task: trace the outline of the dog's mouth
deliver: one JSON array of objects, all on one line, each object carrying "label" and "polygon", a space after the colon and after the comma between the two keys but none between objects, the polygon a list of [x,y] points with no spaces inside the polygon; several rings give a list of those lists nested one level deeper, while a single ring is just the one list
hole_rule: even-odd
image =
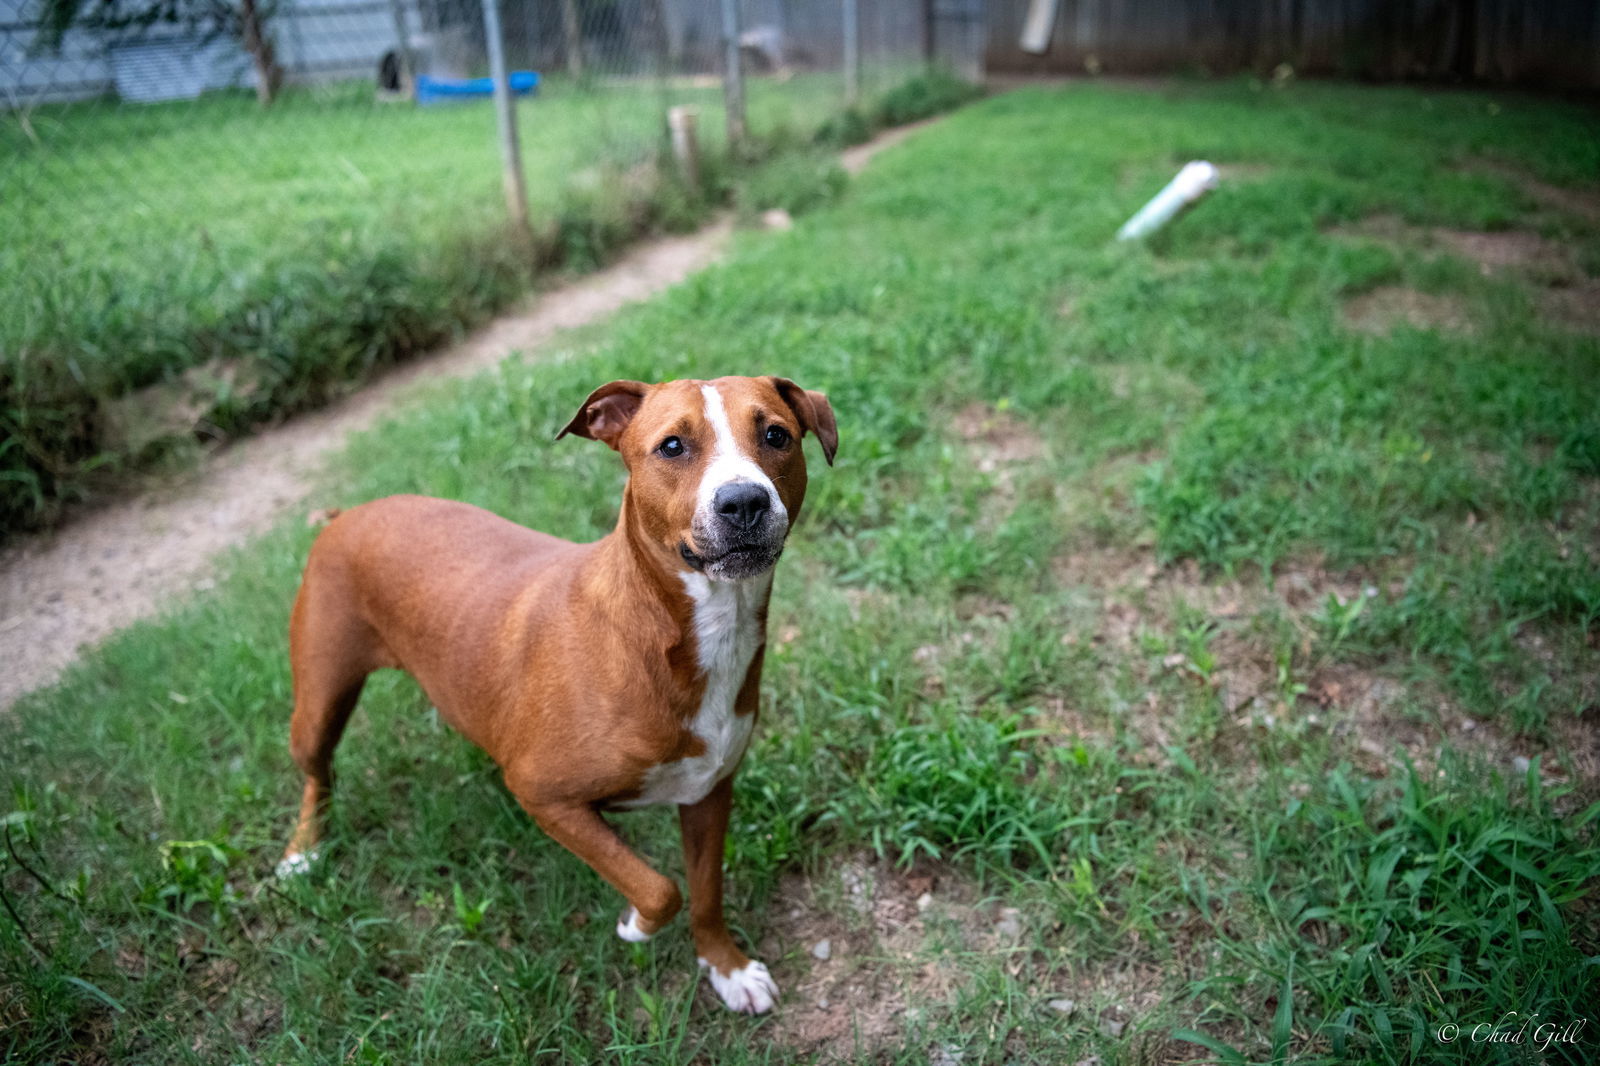
[{"label": "dog's mouth", "polygon": [[711,555],[698,552],[685,540],[680,542],[679,552],[686,564],[696,571],[721,579],[738,579],[758,575],[775,565],[784,548],[781,540],[776,544],[744,542],[726,546],[719,554]]}]

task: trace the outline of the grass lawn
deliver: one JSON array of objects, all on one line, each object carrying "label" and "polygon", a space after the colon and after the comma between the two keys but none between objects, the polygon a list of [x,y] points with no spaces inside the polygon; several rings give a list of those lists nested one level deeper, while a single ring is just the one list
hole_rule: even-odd
[{"label": "grass lawn", "polygon": [[[429,108],[376,104],[366,83],[290,91],[268,111],[243,94],[220,94],[190,103],[119,107],[96,101],[0,116],[0,337],[0,530],[49,519],[57,505],[100,488],[107,465],[118,471],[195,436],[197,424],[213,435],[242,433],[256,423],[322,402],[373,370],[437,343],[527,289],[533,268],[555,260],[585,268],[645,228],[688,226],[704,207],[655,164],[665,136],[661,94],[650,82],[581,90],[557,78],[517,108],[535,246],[525,248],[508,232],[493,111],[488,102]],[[766,144],[804,141],[843,105],[838,78],[811,75],[786,82],[751,80],[750,127]],[[730,177],[723,160],[723,114],[718,90],[673,88],[671,102],[697,105],[713,200]],[[118,397],[165,383],[167,388],[119,404]]]},{"label": "grass lawn", "polygon": [[[538,366],[513,360],[356,440],[325,493],[330,506],[404,490],[462,498],[570,538],[592,538],[613,524],[622,470],[602,446],[550,439],[591,387],[606,380],[774,371],[830,393],[842,429],[838,466],[814,466],[806,517],[781,567],[770,622],[763,721],[740,777],[728,858],[731,918],[787,994],[767,1019],[728,1016],[701,985],[681,923],[641,948],[611,935],[619,898],[527,821],[485,757],[446,730],[403,676],[375,677],[346,737],[326,859],[303,881],[272,879],[299,792],[287,751],[286,615],[311,532],[295,521],[236,555],[229,578],[164,620],[127,631],[0,724],[11,806],[0,937],[0,1051],[21,1062],[790,1062],[817,1056],[876,1062],[1529,1061],[1538,1045],[1464,1043],[1511,1011],[1588,1029],[1544,1049],[1543,1062],[1594,1062],[1598,1040],[1600,720],[1600,344],[1582,312],[1600,269],[1600,131],[1591,111],[1518,97],[1345,87],[1191,83],[1153,92],[1098,86],[1016,92],[966,109],[877,161],[837,204],[805,216],[793,232],[746,235],[732,259]],[[1115,247],[1109,235],[1187,159],[1223,164],[1224,185],[1146,247]],[[663,870],[681,870],[669,811],[617,819]]]},{"label": "grass lawn", "polygon": [[[97,102],[40,108],[23,124],[14,116],[0,123],[0,149],[9,158],[0,224],[13,237],[0,252],[1,299],[22,313],[6,316],[0,346],[10,357],[31,351],[74,356],[87,376],[109,375],[137,387],[196,360],[192,335],[222,328],[258,288],[288,268],[337,275],[340,264],[370,258],[374,244],[422,259],[437,258],[464,239],[484,239],[504,228],[505,210],[493,110],[487,102],[425,108],[375,103],[366,83],[290,91],[265,112],[243,94],[216,94],[195,102],[121,107]],[[518,114],[531,214],[537,226],[548,227],[586,198],[638,199],[645,191],[614,179],[653,159],[661,137],[661,95],[649,84],[579,90],[557,79],[539,96],[519,100]],[[827,79],[801,79],[784,85],[757,79],[751,92],[752,126],[759,131],[828,117],[839,92]],[[723,140],[720,95],[716,90],[673,88],[672,100],[697,105],[708,152],[716,156]]]}]

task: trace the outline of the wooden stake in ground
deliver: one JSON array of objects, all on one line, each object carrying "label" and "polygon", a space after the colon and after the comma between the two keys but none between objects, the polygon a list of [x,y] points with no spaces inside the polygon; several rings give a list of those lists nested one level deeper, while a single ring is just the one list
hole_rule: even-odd
[{"label": "wooden stake in ground", "polygon": [[697,192],[701,189],[697,132],[697,112],[693,108],[685,106],[674,106],[668,110],[668,123],[674,155],[685,183]]}]

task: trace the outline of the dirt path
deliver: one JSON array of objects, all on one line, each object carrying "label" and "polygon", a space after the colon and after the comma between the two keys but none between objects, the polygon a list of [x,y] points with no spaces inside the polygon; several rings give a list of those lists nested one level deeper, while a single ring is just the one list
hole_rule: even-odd
[{"label": "dirt path", "polygon": [[[694,233],[640,244],[611,267],[542,293],[452,347],[401,366],[341,402],[231,446],[208,461],[195,475],[156,491],[98,509],[46,534],[25,538],[0,553],[0,712],[26,693],[57,678],[85,647],[154,612],[181,592],[209,587],[215,555],[261,532],[307,499],[323,463],[351,433],[365,428],[400,405],[423,384],[479,372],[515,352],[535,358],[560,332],[599,321],[625,306],[654,296],[715,261],[728,244],[732,223],[724,218]],[[928,124],[920,123],[888,131],[841,154],[842,167],[858,174],[872,157]]]},{"label": "dirt path", "polygon": [[900,143],[921,130],[941,121],[947,116],[941,115],[883,131],[868,142],[843,150],[840,156],[840,165],[852,176],[861,173],[872,159],[881,152]]}]

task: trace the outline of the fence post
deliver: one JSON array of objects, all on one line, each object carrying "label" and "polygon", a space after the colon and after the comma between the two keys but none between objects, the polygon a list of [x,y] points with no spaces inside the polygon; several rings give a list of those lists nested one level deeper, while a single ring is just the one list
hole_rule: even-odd
[{"label": "fence post", "polygon": [[493,93],[503,160],[503,186],[508,210],[514,227],[525,237],[530,237],[526,192],[512,95],[505,60],[503,40],[497,0],[482,0],[487,50],[493,86]]},{"label": "fence post", "polygon": [[669,82],[672,71],[671,44],[664,6],[665,0],[647,0],[645,7],[646,21],[653,31],[651,35],[654,54],[655,72],[663,119],[670,122],[669,112],[672,106],[672,94]]},{"label": "fence post", "polygon": [[725,100],[727,139],[730,153],[735,153],[746,139],[746,116],[744,86],[742,75],[738,0],[721,0],[721,16],[725,50],[723,83]]},{"label": "fence post", "polygon": [[861,87],[860,25],[858,0],[842,0],[843,36],[843,56],[845,83],[845,97],[847,105],[854,106],[859,102]]},{"label": "fence post", "polygon": [[923,25],[923,37],[922,41],[925,65],[931,66],[935,63],[937,53],[936,30],[936,11],[935,0],[921,0],[921,9]]},{"label": "fence post", "polygon": [[416,95],[415,75],[416,71],[403,9],[403,0],[390,0],[390,7],[395,27],[400,74],[401,91],[414,99]]},{"label": "fence post", "polygon": [[668,123],[673,151],[685,184],[698,195],[701,190],[698,142],[696,129],[697,113],[692,107],[676,106],[668,110]]},{"label": "fence post", "polygon": [[574,78],[582,80],[585,70],[581,26],[577,9],[576,0],[562,0],[561,7],[568,73]]}]

